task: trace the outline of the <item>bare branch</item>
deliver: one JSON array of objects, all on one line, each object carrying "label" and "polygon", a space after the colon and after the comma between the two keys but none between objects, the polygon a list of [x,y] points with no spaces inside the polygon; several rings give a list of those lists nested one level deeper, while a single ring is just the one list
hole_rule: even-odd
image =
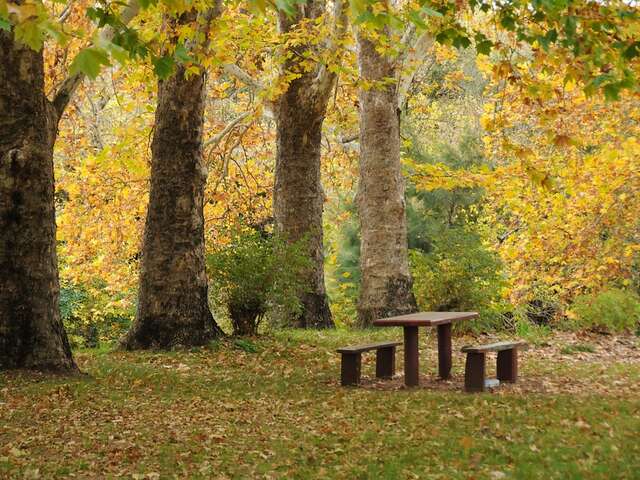
[{"label": "bare branch", "polygon": [[340,137],[340,143],[345,144],[347,144],[359,140],[360,136],[359,132],[358,132],[347,135],[344,135]]},{"label": "bare branch", "polygon": [[234,77],[253,89],[254,91],[258,92],[263,90],[266,88],[260,82],[256,80],[250,75],[235,64],[225,64],[223,67],[224,72]]},{"label": "bare branch", "polygon": [[220,132],[215,135],[210,139],[204,143],[204,148],[210,147],[214,147],[218,145],[224,138],[228,134],[240,123],[245,119],[251,115],[251,112],[244,112],[227,124]]},{"label": "bare branch", "polygon": [[[75,92],[84,79],[85,75],[79,71],[78,73],[68,76],[61,84],[57,90],[52,101],[58,120],[59,120]],[[138,0],[130,0],[128,4],[121,11],[119,19],[122,25],[125,26],[138,14],[140,8]],[[101,42],[110,42],[115,34],[113,27],[108,26],[100,31],[99,37]]]},{"label": "bare branch", "polygon": [[65,6],[63,10],[58,17],[58,21],[60,24],[64,24],[70,15],[72,11],[74,2],[74,0],[70,0]]},{"label": "bare branch", "polygon": [[[347,12],[348,2],[344,0],[335,0],[334,5],[333,23],[331,30],[332,33],[324,48],[328,52],[333,52],[336,48],[336,40],[344,34],[347,28],[348,22]],[[336,77],[335,73],[330,71],[327,64],[323,62],[319,69],[315,81],[317,88],[322,91],[329,91],[333,86],[334,81]]]},{"label": "bare branch", "polygon": [[404,109],[408,93],[419,67],[423,62],[434,44],[434,37],[428,32],[423,32],[417,39],[413,45],[409,49],[404,59],[402,67],[399,70],[399,75],[397,87],[398,95],[398,106],[402,111]]}]

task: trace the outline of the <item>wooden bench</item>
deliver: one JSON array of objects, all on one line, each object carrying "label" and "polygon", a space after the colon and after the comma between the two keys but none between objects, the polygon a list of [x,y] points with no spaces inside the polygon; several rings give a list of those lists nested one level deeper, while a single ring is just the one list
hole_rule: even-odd
[{"label": "wooden bench", "polygon": [[524,350],[528,348],[528,344],[523,341],[505,341],[477,346],[464,346],[461,351],[467,353],[465,369],[465,391],[470,392],[482,392],[487,388],[488,384],[486,377],[486,352],[497,352],[497,378],[499,382],[515,383],[517,381],[518,369],[518,350]]},{"label": "wooden bench", "polygon": [[376,378],[392,378],[395,372],[395,359],[396,347],[402,342],[379,342],[371,344],[354,346],[340,348],[336,351],[341,354],[341,383],[343,386],[356,385],[360,384],[361,368],[361,356],[364,352],[376,350]]}]

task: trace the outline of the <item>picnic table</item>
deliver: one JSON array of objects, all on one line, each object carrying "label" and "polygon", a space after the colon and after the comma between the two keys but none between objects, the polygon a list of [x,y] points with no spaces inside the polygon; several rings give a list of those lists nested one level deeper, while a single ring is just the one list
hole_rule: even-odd
[{"label": "picnic table", "polygon": [[372,325],[380,327],[402,326],[404,331],[404,362],[405,382],[406,386],[417,386],[419,382],[419,366],[418,327],[437,327],[439,375],[443,380],[451,377],[452,356],[451,333],[451,326],[453,322],[464,321],[479,317],[477,312],[419,312],[417,313],[404,315],[375,320]]}]

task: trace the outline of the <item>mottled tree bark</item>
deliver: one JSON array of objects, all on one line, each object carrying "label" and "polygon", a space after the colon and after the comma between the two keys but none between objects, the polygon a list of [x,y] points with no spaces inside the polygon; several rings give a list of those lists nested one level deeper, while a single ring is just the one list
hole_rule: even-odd
[{"label": "mottled tree bark", "polygon": [[[363,326],[370,325],[374,319],[413,312],[418,308],[412,292],[412,280],[408,264],[407,225],[405,210],[404,185],[400,161],[400,114],[396,81],[384,84],[379,83],[371,89],[359,89],[360,114],[360,172],[358,198],[358,206],[361,225],[361,257],[360,261],[362,280],[358,305],[358,321]],[[396,59],[379,54],[375,49],[375,44],[360,33],[358,37],[358,59],[361,79],[371,82],[379,82],[396,79],[397,70]]]},{"label": "mottled tree bark", "polygon": [[0,29],[0,369],[19,368],[73,372],[77,371],[60,317],[59,304],[59,283],[56,250],[56,232],[54,198],[53,147],[57,131],[58,115],[44,93],[44,72],[42,51],[37,52],[14,41],[13,34]]},{"label": "mottled tree bark", "polygon": [[152,144],[151,186],[143,243],[137,314],[134,323],[122,342],[125,349],[168,349],[180,346],[197,346],[205,344],[223,333],[214,320],[208,305],[208,284],[205,267],[204,223],[203,202],[207,172],[202,153],[204,100],[205,96],[205,73],[185,77],[185,66],[178,66],[176,72],[166,80],[159,81],[155,125]]},{"label": "mottled tree bark", "polygon": [[[300,73],[300,77],[292,81],[275,105],[277,126],[277,146],[274,197],[274,215],[277,229],[285,235],[289,241],[296,241],[305,237],[313,264],[307,275],[308,292],[303,294],[301,300],[303,311],[292,325],[300,327],[332,327],[333,322],[325,288],[324,276],[322,219],[324,198],[320,172],[322,127],[331,90],[335,80],[335,75],[327,71],[323,64],[308,72],[298,65],[300,51],[305,48],[298,48],[296,54],[285,65],[285,70]],[[313,0],[299,7],[298,15],[292,18],[280,13],[279,24],[281,31],[290,31],[302,18],[316,18],[325,12],[325,2]]]}]

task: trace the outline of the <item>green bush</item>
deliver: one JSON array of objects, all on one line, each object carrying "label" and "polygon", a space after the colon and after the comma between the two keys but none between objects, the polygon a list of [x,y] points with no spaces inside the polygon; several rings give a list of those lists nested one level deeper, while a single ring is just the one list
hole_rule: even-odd
[{"label": "green bush", "polygon": [[576,298],[567,316],[569,327],[576,330],[592,330],[605,333],[628,331],[637,331],[640,326],[640,297],[632,291],[613,288],[601,292],[595,295],[583,295]]},{"label": "green bush", "polygon": [[526,320],[535,325],[542,326],[554,326],[561,315],[563,307],[563,302],[560,297],[557,288],[547,285],[543,281],[529,286],[530,295],[527,300],[518,305],[518,314],[523,315]]},{"label": "green bush", "polygon": [[410,250],[410,259],[414,284],[414,292],[420,310],[431,311],[480,311],[481,320],[463,325],[476,331],[481,331],[505,327],[505,318],[503,313],[508,309],[502,299],[501,290],[505,285],[500,262],[496,255],[484,247],[475,235],[461,228],[451,229],[442,229],[438,236],[432,236],[432,250],[428,253],[417,250]]},{"label": "green bush", "polygon": [[62,282],[59,299],[61,316],[72,347],[96,348],[101,344],[108,344],[116,341],[129,327],[134,316],[133,308],[125,308],[117,305],[117,299],[100,285],[95,285],[90,289],[85,286]]},{"label": "green bush", "polygon": [[224,309],[231,321],[234,335],[255,335],[262,320],[268,314],[274,319],[298,314],[302,308],[299,299],[304,290],[304,275],[310,264],[306,250],[306,240],[289,243],[279,236],[246,230],[233,233],[230,244],[220,247],[208,255],[208,271],[211,281],[212,296],[216,304]]}]

